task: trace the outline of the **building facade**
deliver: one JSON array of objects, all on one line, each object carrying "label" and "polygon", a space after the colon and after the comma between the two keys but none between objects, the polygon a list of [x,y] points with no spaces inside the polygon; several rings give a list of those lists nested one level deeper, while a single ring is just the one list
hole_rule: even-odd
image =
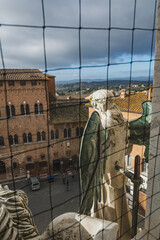
[{"label": "building facade", "polygon": [[27,171],[36,174],[42,173],[47,171],[48,164],[47,142],[48,137],[47,134],[48,129],[47,124],[47,107],[48,103],[47,94],[47,82],[49,81],[43,73],[35,69],[7,69],[5,71],[0,69],[0,140],[0,179],[9,179],[26,176]]},{"label": "building facade", "polygon": [[[5,70],[0,70],[0,181],[2,181],[26,177],[27,173],[30,175],[45,176],[61,171],[65,171],[71,167],[76,169],[78,164],[78,158],[80,141],[84,127],[88,118],[88,112],[86,107],[82,106],[82,110],[77,103],[68,100],[62,103],[56,102],[55,85],[55,77],[50,75],[46,75],[36,69],[7,69]],[[83,112],[81,120],[79,112]],[[49,99],[53,100],[52,104],[50,104]]]}]

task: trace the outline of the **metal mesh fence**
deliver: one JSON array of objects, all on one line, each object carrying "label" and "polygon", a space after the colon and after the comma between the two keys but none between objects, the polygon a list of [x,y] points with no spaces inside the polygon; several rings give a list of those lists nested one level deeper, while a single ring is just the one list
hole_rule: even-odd
[{"label": "metal mesh fence", "polygon": [[[10,159],[11,172],[12,178],[13,190],[17,190],[17,185],[14,172],[13,163],[14,163],[13,158],[19,155],[29,153],[38,149],[47,149],[48,169],[50,179],[52,175],[52,157],[50,151],[51,148],[56,149],[57,144],[68,141],[68,139],[57,139],[56,141],[52,142],[50,138],[50,133],[51,129],[50,124],[50,114],[57,106],[50,106],[48,101],[49,95],[47,87],[47,74],[53,72],[73,70],[78,71],[79,93],[79,97],[76,103],[79,107],[79,129],[81,125],[83,112],[81,108],[86,102],[82,101],[82,90],[83,82],[82,71],[85,69],[105,69],[106,75],[105,79],[106,81],[106,89],[109,89],[110,74],[110,70],[112,66],[116,67],[125,65],[129,66],[129,70],[128,83],[129,91],[127,113],[129,119],[129,117],[131,100],[130,100],[133,75],[133,64],[144,63],[148,63],[149,68],[148,69],[147,84],[149,89],[152,82],[152,66],[154,62],[159,60],[154,58],[153,50],[154,52],[155,31],[157,30],[155,26],[156,20],[157,1],[153,0],[154,10],[151,28],[136,27],[137,0],[133,0],[134,8],[132,19],[132,27],[116,27],[112,22],[112,16],[113,12],[111,0],[107,0],[108,7],[106,11],[108,18],[108,27],[87,27],[82,25],[82,7],[83,1],[77,1],[78,5],[78,10],[79,16],[78,27],[72,26],[64,26],[46,25],[46,17],[45,6],[47,5],[47,1],[41,0],[42,22],[42,26],[36,25],[14,24],[10,23],[6,24],[2,22],[0,24],[0,28],[8,28],[6,27],[15,28],[39,29],[42,31],[43,51],[43,63],[44,67],[43,69],[45,85],[46,109],[44,106],[43,112],[46,116],[47,128],[46,141],[45,145],[39,146],[35,146],[29,149],[24,146],[24,150],[20,152],[14,151],[14,147],[9,143],[9,157],[4,155],[2,156],[0,160],[5,162],[6,159]],[[47,54],[47,50],[46,31],[49,29],[59,29],[67,31],[76,31],[78,35],[78,66],[62,67],[48,67]],[[83,31],[95,31],[98,36],[100,31],[104,31],[108,39],[106,43],[107,47],[106,56],[106,64],[84,65],[82,63],[82,35]],[[131,34],[130,56],[127,61],[119,61],[115,63],[111,61],[111,37],[112,31],[130,32]],[[64,201],[62,200],[55,204],[54,197],[53,186],[56,183],[48,182],[45,180],[41,180],[42,185],[44,181],[48,186],[46,197],[46,201],[49,203],[47,208],[33,214],[33,218],[37,218],[45,213],[50,214],[50,222],[55,218],[54,210],[66,204],[72,204],[72,201],[76,200],[80,208],[82,195],[85,195],[80,186],[80,179],[78,186],[79,189],[73,197],[73,195]],[[150,56],[148,60],[140,59],[134,61],[135,33],[137,31],[142,33],[146,32],[151,32],[150,50],[149,48]],[[7,69],[5,63],[5,55],[3,49],[5,42],[0,42],[0,49],[3,72],[1,72],[1,77],[3,77],[5,96],[5,105],[7,106],[9,101],[8,97],[7,82],[6,78],[7,74]],[[12,118],[6,114],[6,116],[0,118],[0,124],[3,124],[3,121],[6,121],[7,127],[7,139],[3,138],[6,142],[9,138],[10,134],[10,122]],[[120,218],[122,222],[124,204],[122,200]],[[117,150],[120,154],[121,151],[127,151],[128,146],[126,144],[125,148]],[[81,137],[72,137],[69,140],[79,139],[79,146],[81,141]],[[79,165],[78,170],[78,176],[80,171],[85,167],[84,165]],[[28,187],[28,183],[21,187],[24,191]],[[106,157],[110,157],[118,152],[114,152],[105,156]],[[120,234],[117,239],[121,239],[125,233],[121,234],[121,229]],[[58,107],[63,109],[69,107],[64,105]],[[87,191],[92,191],[92,187],[90,184]],[[49,239],[55,239],[56,235],[55,233]],[[17,118],[21,116],[20,114],[15,114],[14,117]],[[105,203],[102,208],[102,212],[106,208]],[[102,230],[102,239],[104,239],[103,234],[105,227]],[[126,131],[126,138],[128,135],[128,128]],[[123,177],[123,184],[125,187],[125,181]],[[117,201],[119,198],[115,198],[113,202]],[[94,166],[94,161],[89,164]],[[11,74],[17,74],[14,70]],[[32,137],[36,137],[36,135],[32,133]],[[104,158],[99,159],[100,162],[104,160]],[[101,187],[107,183],[104,181]],[[120,198],[123,198],[124,194],[123,192]],[[144,220],[142,218],[139,222],[139,224]],[[81,240],[81,228],[79,234]],[[151,162],[152,158],[150,157],[148,161]],[[81,221],[86,217],[82,216]],[[34,114],[34,110],[29,113]],[[159,137],[159,133],[154,137]],[[146,134],[144,130],[144,139]],[[125,170],[125,161],[123,167]],[[54,233],[54,224],[52,227]],[[99,207],[96,211],[100,211]],[[86,215],[90,215],[89,211]],[[152,115],[157,113],[152,112]],[[100,186],[97,183],[96,187]],[[28,71],[25,69],[24,73]],[[128,211],[135,211],[133,209]],[[117,178],[118,174],[114,177]],[[131,197],[130,201],[133,201]],[[133,230],[133,224],[131,230]],[[159,86],[156,86],[157,89]],[[117,222],[119,219],[116,219]],[[92,134],[94,134],[93,130]],[[66,213],[67,209],[65,209]]]}]

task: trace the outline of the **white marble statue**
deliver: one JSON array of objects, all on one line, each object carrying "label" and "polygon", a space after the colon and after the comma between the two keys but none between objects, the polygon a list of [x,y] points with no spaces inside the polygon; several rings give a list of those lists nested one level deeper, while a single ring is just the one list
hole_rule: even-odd
[{"label": "white marble statue", "polygon": [[[118,236],[123,240],[130,239],[131,227],[131,214],[129,210],[126,195],[125,185],[128,179],[121,173],[115,170],[115,166],[116,164],[125,169],[125,155],[129,155],[128,138],[129,133],[128,128],[128,122],[124,119],[122,114],[114,102],[113,94],[109,91],[104,89],[105,90],[99,90],[90,95],[90,100],[91,104],[95,110],[90,117],[86,126],[82,140],[80,156],[80,169],[82,192],[82,201],[80,211],[80,213],[89,214],[89,210],[91,211],[91,215],[95,217],[118,223],[119,227],[119,231]],[[87,204],[89,208],[85,208]],[[86,179],[90,177],[90,180]]]},{"label": "white marble statue", "polygon": [[[126,177],[120,173],[115,170],[115,165],[117,161],[119,166],[125,168],[125,157],[128,153],[126,147],[127,147],[128,129],[128,122],[124,119],[122,114],[118,108],[115,104],[113,95],[110,91],[106,90],[99,90],[90,95],[91,103],[95,109],[100,115],[103,128],[110,132],[110,156],[107,157],[106,164],[106,168],[104,176],[104,184],[102,188],[103,197],[101,202],[100,202],[98,207],[102,209],[94,214],[92,214],[96,217],[100,217],[110,221],[116,221],[119,225],[119,235],[122,235],[121,239],[130,239],[131,226],[131,214],[130,214],[127,202],[126,195],[125,185],[127,181]],[[101,208],[105,205],[105,209]],[[130,230],[129,232],[126,231]],[[127,232],[127,234],[124,233]]]}]

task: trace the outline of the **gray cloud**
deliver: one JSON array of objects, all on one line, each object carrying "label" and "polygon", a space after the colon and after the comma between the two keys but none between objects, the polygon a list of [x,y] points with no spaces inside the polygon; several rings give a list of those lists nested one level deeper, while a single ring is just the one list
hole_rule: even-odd
[{"label": "gray cloud", "polygon": [[[7,27],[3,26],[0,29],[0,35],[2,43],[4,57],[5,63],[7,68],[11,67],[16,68],[37,68],[44,69],[44,64],[43,41],[42,29],[30,28]],[[66,67],[79,65],[79,45],[78,30],[46,28],[45,33],[47,60],[48,68]],[[41,0],[0,0],[0,23],[15,24],[22,24],[43,26]],[[90,65],[103,64],[107,63],[108,47],[108,31],[92,30],[81,30],[81,44],[82,64]],[[79,0],[44,0],[45,14],[46,25],[79,27]],[[87,27],[108,27],[108,17],[109,15],[108,0],[82,0],[82,12],[81,16],[82,22],[82,26]],[[110,37],[110,62],[130,61],[132,31],[112,30]],[[134,0],[112,0],[111,15],[111,27],[132,28],[133,22]],[[134,37],[134,49],[135,59],[143,60],[150,57],[152,32],[150,31],[135,30]],[[152,28],[154,16],[154,1],[146,0],[137,0],[136,23],[136,27],[147,28]]]}]

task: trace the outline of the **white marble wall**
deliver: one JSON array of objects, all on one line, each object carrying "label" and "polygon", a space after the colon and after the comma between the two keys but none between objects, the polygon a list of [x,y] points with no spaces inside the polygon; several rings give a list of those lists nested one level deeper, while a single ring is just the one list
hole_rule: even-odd
[{"label": "white marble wall", "polygon": [[[150,137],[150,145],[149,166],[148,177],[147,204],[146,215],[145,228],[148,229],[151,234],[152,235],[158,239],[159,239],[160,235],[160,180],[160,31],[157,31],[156,36],[156,45],[155,56],[156,62],[155,60],[154,75],[153,89],[152,102],[152,117]],[[158,1],[157,22],[157,28],[160,29],[160,1]],[[151,239],[153,238],[148,238]]]},{"label": "white marble wall", "polygon": [[[160,239],[160,30],[156,31],[156,37],[155,62],[154,71],[153,94],[152,97],[152,117],[150,137],[150,149],[149,160],[148,177],[147,200],[146,212],[145,221],[145,229],[139,234],[134,238],[137,239],[149,240],[156,239]],[[160,0],[158,0],[157,17],[157,24],[156,28],[160,29]]]}]

